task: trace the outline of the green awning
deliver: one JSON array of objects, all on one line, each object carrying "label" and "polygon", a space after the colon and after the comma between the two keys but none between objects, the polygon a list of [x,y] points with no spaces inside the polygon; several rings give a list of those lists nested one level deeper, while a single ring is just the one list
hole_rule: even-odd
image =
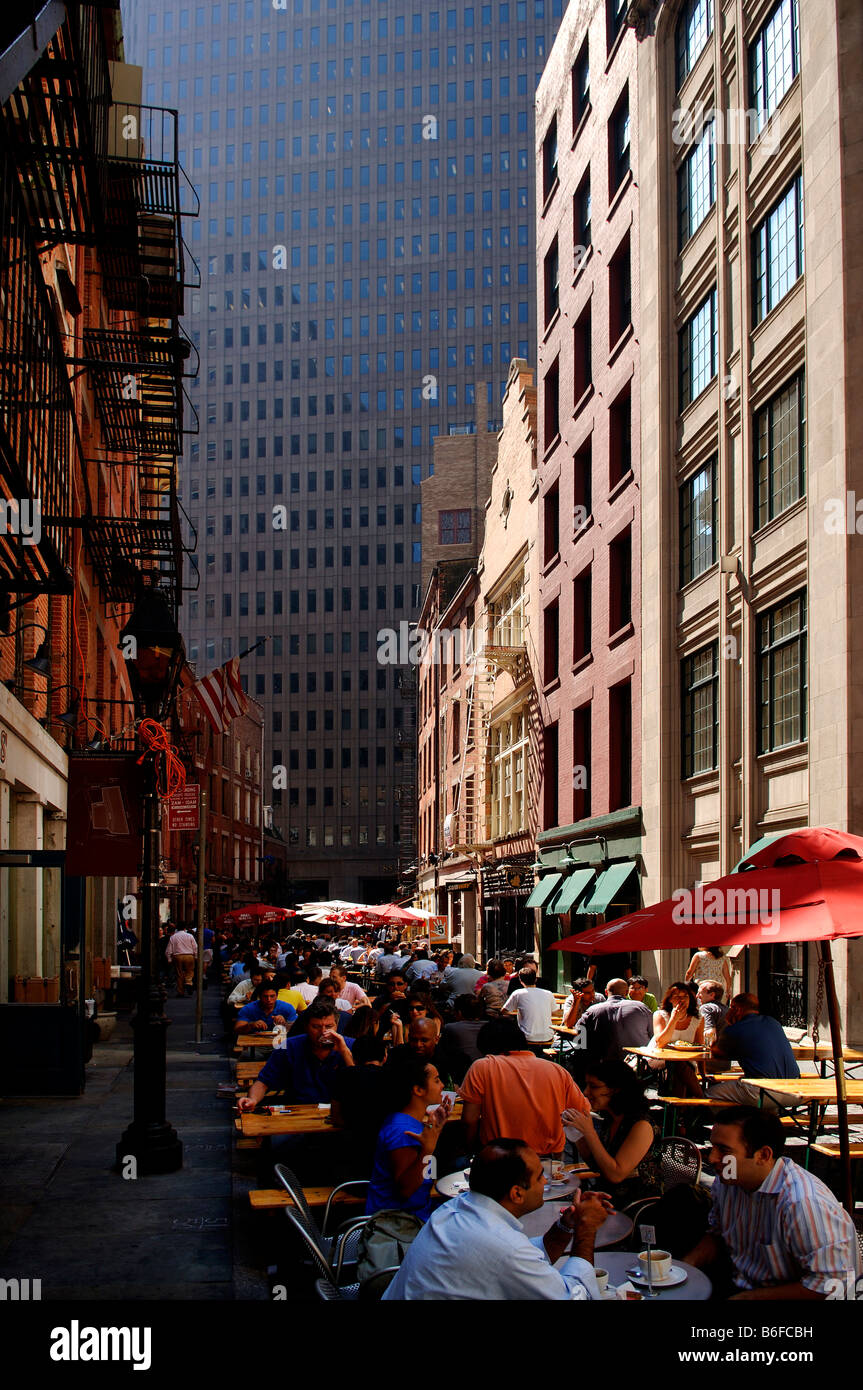
[{"label": "green awning", "polygon": [[595,876],[595,871],[591,868],[581,868],[572,872],[564,881],[562,886],[547,910],[555,915],[570,912],[577,900],[593,881]]},{"label": "green awning", "polygon": [[629,861],[624,863],[611,865],[600,875],[591,898],[581,906],[580,912],[588,914],[604,914],[611,902],[615,901],[621,889],[632,874],[637,871],[636,861]]},{"label": "green awning", "polygon": [[536,883],[524,905],[529,908],[536,907],[544,907],[554,890],[560,882],[562,877],[561,873],[552,873],[543,877]]},{"label": "green awning", "polygon": [[735,866],[732,872],[737,873],[741,871],[741,865],[744,861],[760,851],[785,832],[778,831],[765,834],[756,840],[749,848],[747,852]]}]

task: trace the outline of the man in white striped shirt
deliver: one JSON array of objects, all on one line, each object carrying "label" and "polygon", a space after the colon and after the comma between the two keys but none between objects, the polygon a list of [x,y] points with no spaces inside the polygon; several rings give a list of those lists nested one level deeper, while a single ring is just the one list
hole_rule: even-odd
[{"label": "man in white striped shirt", "polygon": [[844,1288],[848,1273],[859,1276],[861,1265],[854,1223],[824,1183],[783,1155],[785,1136],[778,1116],[748,1105],[722,1110],[716,1117],[711,1136],[711,1163],[717,1172],[708,1232],[686,1259],[691,1264],[708,1269],[730,1257],[734,1300],[824,1299],[839,1284]]}]

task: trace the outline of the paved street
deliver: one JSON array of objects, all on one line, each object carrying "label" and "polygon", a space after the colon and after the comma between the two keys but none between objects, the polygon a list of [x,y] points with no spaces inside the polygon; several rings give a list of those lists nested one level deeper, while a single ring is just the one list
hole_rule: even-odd
[{"label": "paved street", "polygon": [[232,1118],[230,1101],[217,1096],[218,1083],[230,1079],[222,1040],[217,991],[205,991],[204,1043],[194,1043],[194,999],[168,999],[168,1117],[184,1141],[184,1167],[178,1174],[125,1181],[110,1170],[116,1143],[132,1114],[131,1031],[125,1014],[108,1044],[97,1044],[87,1071],[86,1091],[79,1099],[10,1099],[0,1103],[0,1269],[4,1277],[42,1279],[42,1299],[144,1300],[266,1298],[267,1289],[257,1270],[247,1266],[243,1245],[250,1224],[233,1219],[250,1183],[231,1178]]}]

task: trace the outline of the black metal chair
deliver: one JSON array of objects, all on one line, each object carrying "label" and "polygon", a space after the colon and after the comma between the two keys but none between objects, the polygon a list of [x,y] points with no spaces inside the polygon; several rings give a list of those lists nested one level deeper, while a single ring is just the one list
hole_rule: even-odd
[{"label": "black metal chair", "polygon": [[703,1164],[700,1151],[693,1141],[682,1137],[667,1137],[658,1141],[657,1149],[660,1161],[663,1189],[666,1191],[675,1186],[682,1184],[697,1185],[701,1177]]}]

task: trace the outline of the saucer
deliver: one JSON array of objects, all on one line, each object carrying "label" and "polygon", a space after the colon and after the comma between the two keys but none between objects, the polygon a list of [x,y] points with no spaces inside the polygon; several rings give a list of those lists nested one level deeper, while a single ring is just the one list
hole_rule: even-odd
[{"label": "saucer", "polygon": [[[687,1271],[678,1265],[672,1264],[670,1274],[663,1279],[653,1277],[652,1284],[654,1288],[665,1288],[674,1287],[686,1281],[688,1277]],[[627,1268],[625,1274],[632,1282],[647,1286],[648,1281],[647,1275],[636,1268]]]}]

